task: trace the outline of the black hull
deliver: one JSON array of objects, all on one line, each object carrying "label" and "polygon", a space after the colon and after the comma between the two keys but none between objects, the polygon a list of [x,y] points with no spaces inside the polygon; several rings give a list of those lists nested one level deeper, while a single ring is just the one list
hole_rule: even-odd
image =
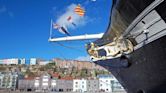
[{"label": "black hull", "polygon": [[163,37],[152,42],[136,50],[132,53],[126,56],[124,56],[121,58],[106,60],[95,62],[95,63],[104,67],[110,71],[112,72],[112,73],[119,81],[126,90],[129,93],[166,93],[166,36]]}]

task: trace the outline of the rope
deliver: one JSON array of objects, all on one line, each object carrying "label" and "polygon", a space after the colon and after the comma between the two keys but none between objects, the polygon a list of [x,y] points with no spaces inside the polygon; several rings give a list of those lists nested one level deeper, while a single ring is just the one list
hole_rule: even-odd
[{"label": "rope", "polygon": [[83,51],[77,48],[69,46],[67,46],[58,42],[57,43],[57,44],[64,47],[69,49],[73,49],[79,51],[79,52],[83,52]]},{"label": "rope", "polygon": [[[57,43],[52,43],[52,45],[58,44],[57,45],[70,49],[75,50],[78,52],[84,52],[84,51],[74,47],[68,46],[65,45],[60,43],[61,42],[55,42]],[[56,50],[58,53],[60,57],[61,55],[62,59],[66,60],[65,55],[65,54],[58,50]]]},{"label": "rope", "polygon": [[[60,50],[55,50],[59,53],[56,53],[61,57],[62,57],[63,60],[66,60],[65,56],[63,55],[64,54],[59,51]],[[53,45],[54,45],[54,43],[50,43]]]}]

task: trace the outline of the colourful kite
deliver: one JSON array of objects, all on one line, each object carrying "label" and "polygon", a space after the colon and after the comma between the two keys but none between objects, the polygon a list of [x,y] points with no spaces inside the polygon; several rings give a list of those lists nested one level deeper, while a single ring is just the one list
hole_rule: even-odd
[{"label": "colourful kite", "polygon": [[70,15],[67,19],[67,21],[69,21],[73,26],[77,26],[76,25],[73,21],[71,16]]},{"label": "colourful kite", "polygon": [[56,29],[63,34],[65,34],[69,36],[70,36],[70,35],[66,28],[57,24],[53,23],[53,28]]},{"label": "colourful kite", "polygon": [[75,7],[74,12],[80,16],[84,16],[85,12],[86,11],[82,8],[81,7],[79,4],[77,7],[76,5],[76,9]]}]

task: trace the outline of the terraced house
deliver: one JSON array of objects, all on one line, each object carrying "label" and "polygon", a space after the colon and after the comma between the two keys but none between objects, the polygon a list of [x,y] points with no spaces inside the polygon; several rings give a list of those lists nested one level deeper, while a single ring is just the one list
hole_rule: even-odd
[{"label": "terraced house", "polygon": [[18,77],[17,73],[7,72],[0,72],[0,89],[8,89],[15,90],[17,87],[17,81]]}]

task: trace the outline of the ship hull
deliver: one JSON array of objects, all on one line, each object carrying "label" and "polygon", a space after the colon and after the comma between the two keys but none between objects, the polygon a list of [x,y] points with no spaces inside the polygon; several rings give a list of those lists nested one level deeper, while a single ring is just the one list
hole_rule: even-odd
[{"label": "ship hull", "polygon": [[120,58],[104,60],[95,62],[97,64],[104,67],[110,71],[119,81],[126,90],[129,93],[166,93],[166,36],[164,36],[160,38],[138,49],[131,53],[132,54],[125,55]]}]

